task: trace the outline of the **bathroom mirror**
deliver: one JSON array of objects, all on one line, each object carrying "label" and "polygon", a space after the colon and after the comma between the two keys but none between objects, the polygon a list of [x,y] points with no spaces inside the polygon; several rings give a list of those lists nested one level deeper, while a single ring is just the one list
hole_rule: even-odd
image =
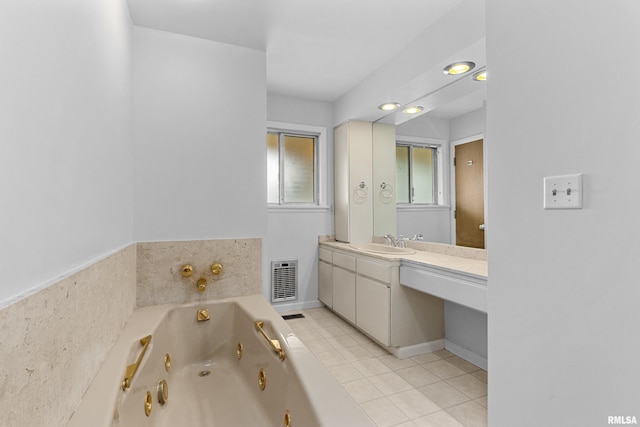
[{"label": "bathroom mirror", "polygon": [[[374,122],[380,124],[395,125],[396,140],[431,146],[439,146],[437,153],[439,158],[436,164],[439,169],[436,175],[439,181],[435,187],[442,192],[437,199],[438,204],[427,206],[416,203],[408,203],[396,208],[396,215],[390,215],[381,203],[374,203],[374,236],[380,236],[390,232],[410,237],[417,233],[424,234],[425,240],[456,244],[456,221],[454,217],[455,203],[455,180],[454,171],[451,167],[452,148],[455,144],[465,142],[465,138],[476,137],[484,134],[484,106],[486,102],[486,82],[473,80],[473,74],[486,68],[482,66],[476,67],[470,75],[460,76],[454,81],[439,88],[424,96],[417,98],[409,104],[423,107],[423,111],[412,115],[397,110]],[[374,146],[374,150],[381,150],[388,155],[395,155],[395,142],[392,147]],[[396,188],[408,184],[399,182],[393,186],[394,200],[403,189]],[[374,162],[373,167],[374,176],[380,166]],[[486,196],[480,195],[482,201]]]}]

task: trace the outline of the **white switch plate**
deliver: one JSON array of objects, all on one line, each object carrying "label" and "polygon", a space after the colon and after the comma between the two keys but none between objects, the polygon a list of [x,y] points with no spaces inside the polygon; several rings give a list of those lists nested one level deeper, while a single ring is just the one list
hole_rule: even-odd
[{"label": "white switch plate", "polygon": [[582,196],[583,192],[582,183],[582,174],[569,174],[571,175],[553,176],[544,178],[544,209],[582,209]]}]

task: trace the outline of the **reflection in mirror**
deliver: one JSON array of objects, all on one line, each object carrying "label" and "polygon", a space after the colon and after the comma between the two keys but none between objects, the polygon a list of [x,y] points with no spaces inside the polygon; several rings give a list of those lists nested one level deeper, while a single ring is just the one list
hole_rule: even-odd
[{"label": "reflection in mirror", "polygon": [[395,156],[396,126],[390,124],[372,123],[372,152],[373,206],[373,236],[383,236],[388,234],[397,235],[397,228],[396,192],[397,190]]},{"label": "reflection in mirror", "polygon": [[406,145],[401,141],[397,141],[396,148],[397,204],[437,204],[437,192],[436,147],[417,145]]},{"label": "reflection in mirror", "polygon": [[396,145],[396,171],[397,181],[396,203],[409,203],[410,201],[411,188],[409,146]]},{"label": "reflection in mirror", "polygon": [[[399,235],[410,237],[418,233],[424,234],[426,241],[455,244],[455,207],[451,206],[455,190],[453,174],[453,162],[450,148],[456,142],[472,136],[482,137],[484,133],[484,107],[486,99],[486,84],[481,81],[475,81],[470,74],[411,104],[422,104],[424,110],[408,119],[406,114],[401,111],[390,114],[381,119],[377,123],[395,124],[397,140],[393,155],[395,159],[396,183],[395,195],[397,206],[395,229]],[[376,222],[373,235],[381,236],[377,229],[391,229],[392,225]],[[374,218],[378,215],[374,204]],[[376,167],[374,163],[374,175]]]}]

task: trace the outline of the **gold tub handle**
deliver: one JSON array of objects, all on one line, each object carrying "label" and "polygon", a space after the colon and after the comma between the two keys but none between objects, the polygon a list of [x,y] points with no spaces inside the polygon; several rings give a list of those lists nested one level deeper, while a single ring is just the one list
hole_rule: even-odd
[{"label": "gold tub handle", "polygon": [[136,373],[139,367],[150,342],[152,337],[153,336],[149,335],[139,340],[141,345],[143,345],[143,348],[135,362],[126,368],[125,376],[122,382],[122,390],[124,391],[130,387],[132,379]]},{"label": "gold tub handle", "polygon": [[216,275],[216,276],[221,274],[223,270],[223,268],[222,264],[218,262],[214,262],[211,266],[211,268],[212,274]]},{"label": "gold tub handle", "polygon": [[271,339],[265,331],[263,327],[265,322],[257,320],[254,322],[256,329],[260,332],[274,352],[278,353],[279,359],[284,360],[286,356],[285,352],[282,348],[280,341],[276,339]]}]

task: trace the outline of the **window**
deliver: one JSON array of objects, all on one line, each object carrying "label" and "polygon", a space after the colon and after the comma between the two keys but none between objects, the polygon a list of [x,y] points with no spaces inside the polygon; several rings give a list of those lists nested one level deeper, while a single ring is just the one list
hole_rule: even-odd
[{"label": "window", "polygon": [[396,174],[397,198],[396,200],[398,204],[438,204],[438,194],[437,147],[412,144],[398,142],[396,146]]},{"label": "window", "polygon": [[270,205],[319,205],[318,168],[319,134],[311,133],[282,131],[270,129],[267,133],[267,200]]}]

